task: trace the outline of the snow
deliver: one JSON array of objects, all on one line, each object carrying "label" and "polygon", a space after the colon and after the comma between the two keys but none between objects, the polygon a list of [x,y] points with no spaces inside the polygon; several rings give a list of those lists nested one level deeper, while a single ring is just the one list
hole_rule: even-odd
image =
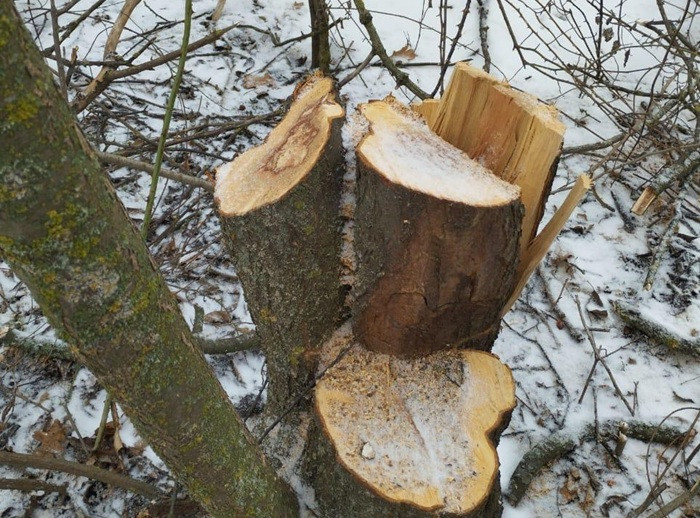
[{"label": "snow", "polygon": [[[513,370],[519,402],[498,447],[503,489],[523,454],[535,443],[562,429],[574,432],[595,421],[631,419],[602,366],[595,369],[582,402],[578,403],[594,360],[589,340],[577,341],[567,328],[584,336],[576,299],[625,398],[635,407],[635,418],[654,424],[673,412],[667,423],[685,430],[695,417],[700,399],[700,366],[697,359],[667,350],[641,335],[625,329],[611,308],[615,299],[631,302],[645,317],[680,335],[698,339],[700,316],[698,296],[700,229],[697,219],[684,218],[680,232],[691,239],[674,238],[650,292],[642,290],[654,246],[667,223],[669,198],[664,194],[644,217],[630,216],[634,228],[626,231],[618,211],[609,211],[590,193],[578,208],[541,267],[505,321],[493,351]],[[270,37],[242,25],[270,29],[281,41],[309,31],[307,2],[242,0],[228,3],[217,27],[241,24],[226,35],[215,52],[208,45],[189,58],[183,87],[192,91],[179,97],[171,132],[187,131],[205,120],[213,124],[273,112],[308,71],[309,40],[273,47]],[[222,247],[211,198],[161,178],[154,221],[164,218],[154,234],[166,236],[151,248],[190,325],[198,305],[207,314],[221,311],[232,316],[230,322],[204,321],[203,337],[220,338],[252,327],[240,285]],[[588,442],[538,476],[525,499],[517,507],[505,506],[504,518],[551,516],[622,516],[641,503],[674,450],[630,440],[617,468],[602,447]],[[83,436],[93,436],[106,394],[85,369],[71,369],[60,363],[21,359],[7,347],[1,347],[0,386],[18,390],[21,398],[0,391],[0,448],[29,453],[38,447],[33,434],[52,419],[59,419],[73,436],[77,435],[67,420],[66,406]],[[613,110],[642,113],[649,98],[594,89],[589,97],[528,67],[523,69],[496,2],[487,2],[492,74],[558,107],[567,126],[565,149],[611,137],[624,130]],[[114,114],[105,118],[87,111],[80,115],[86,132],[102,151],[118,152],[126,145],[140,146],[140,133],[153,140],[159,132],[174,62],[140,74],[138,83],[120,82],[99,98]],[[585,65],[579,31],[594,26],[596,2],[568,3],[563,11],[560,2],[516,2],[504,1],[516,38],[543,54],[527,51],[527,58],[539,63],[553,57],[540,39],[551,42],[564,63]],[[438,61],[440,36],[437,3],[414,0],[366,0],[388,54],[409,44],[418,54],[412,64]],[[370,65],[340,91],[350,123],[342,130],[347,153],[345,212],[352,214],[356,132],[350,129],[356,105],[391,94],[406,104],[417,100],[382,67]],[[8,324],[18,338],[61,344],[24,286],[5,264],[0,262],[0,328]],[[184,145],[167,151],[166,162],[203,174],[262,141],[277,119],[223,134],[198,148]],[[146,504],[121,491],[100,493],[100,503],[86,504],[87,480],[53,474],[49,481],[69,484],[69,502],[50,495],[33,516],[122,516]],[[633,30],[616,32],[614,40],[604,42],[606,52],[618,37],[622,49],[614,58],[622,69],[615,82],[630,89],[648,89],[669,79],[650,72],[664,53],[654,46],[637,47]],[[644,164],[616,164],[615,174],[605,174],[595,184],[603,203],[629,211],[641,189],[663,162],[652,156]],[[258,353],[208,358],[234,403],[262,392],[263,359]],[[100,60],[108,32],[122,2],[106,2],[62,44],[66,51],[78,46],[78,59]],[[137,33],[183,17],[183,2],[152,0],[138,4],[117,51],[126,56],[132,46],[145,45]],[[355,14],[333,32],[333,57],[341,79],[365,58],[370,48]],[[131,217],[140,224],[150,181],[146,175],[121,168],[110,174]],[[554,187],[543,222],[557,209],[573,180],[599,158],[567,155],[560,164]],[[461,40],[452,58],[482,65],[476,1],[472,5]],[[17,3],[44,49],[53,44],[46,0]],[[165,488],[170,484],[160,460],[146,447],[146,460],[128,464],[130,475],[155,480]],[[672,486],[663,494],[666,502],[685,489],[684,481],[697,477],[699,456],[686,468],[677,460],[663,480]],[[155,42],[136,62],[141,62],[178,47],[182,24],[155,33]],[[655,0],[637,0],[620,4],[631,27],[640,27],[641,20],[658,19]],[[30,504],[30,495],[0,491],[0,515],[21,517]],[[206,35],[213,28],[203,17],[215,8],[216,0],[196,1],[191,42]],[[432,91],[440,72],[435,65],[404,68],[423,90]],[[120,411],[121,437],[127,449],[135,449],[141,441],[129,420]],[[242,88],[242,76],[269,74],[274,85]],[[601,484],[588,509],[582,504],[591,485],[585,467],[590,468]],[[453,35],[464,3],[450,1],[448,32]],[[564,497],[574,467],[584,473],[575,485],[581,496]],[[87,65],[76,72],[73,85],[86,85],[81,69],[94,77],[100,67]],[[331,13],[335,19],[348,15],[345,2],[333,1]],[[686,214],[698,208],[697,194],[689,187]],[[567,321],[561,322],[544,292],[545,286]],[[295,483],[307,506],[313,507],[313,494]],[[21,477],[20,471],[0,467],[0,477]],[[134,126],[125,119],[126,108],[139,112]],[[351,250],[346,250],[347,277],[354,268]],[[679,17],[678,7],[666,2],[671,20]],[[567,37],[554,38],[558,27],[571,27]],[[78,15],[66,13],[59,21],[63,28]],[[700,40],[700,24],[695,23],[688,36]],[[152,151],[142,146],[141,160],[152,161]],[[73,12],[80,13],[92,2],[80,0]],[[628,49],[632,50],[625,66],[621,55]],[[695,123],[682,113],[678,122]],[[165,233],[169,225],[179,222],[174,232]],[[698,445],[696,436],[685,449]],[[672,82],[669,93],[681,88]]]}]

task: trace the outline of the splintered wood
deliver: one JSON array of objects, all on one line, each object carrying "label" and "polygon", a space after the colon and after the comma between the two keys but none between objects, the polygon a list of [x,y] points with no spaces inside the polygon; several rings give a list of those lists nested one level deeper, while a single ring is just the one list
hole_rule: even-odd
[{"label": "splintered wood", "polygon": [[324,429],[336,449],[339,461],[360,481],[385,500],[406,503],[422,510],[464,515],[480,507],[491,493],[499,464],[493,439],[506,424],[515,403],[513,378],[508,368],[491,354],[474,350],[441,352],[425,358],[409,360],[369,352],[356,346],[318,382],[316,389],[316,408]]},{"label": "splintered wood", "polygon": [[535,235],[550,190],[562,144],[565,127],[558,119],[556,110],[540,102],[531,95],[517,91],[484,72],[465,63],[458,63],[455,67],[451,81],[444,95],[439,101],[429,100],[414,108],[424,116],[433,131],[448,142],[465,152],[499,177],[520,187],[525,213],[522,224],[521,251],[525,250]]},{"label": "splintered wood", "polygon": [[216,180],[215,197],[220,213],[224,216],[230,216],[244,214],[259,207],[276,202],[300,182],[316,164],[328,143],[332,121],[344,116],[344,109],[336,102],[332,80],[321,76],[314,76],[301,84],[288,113],[280,124],[272,130],[263,145],[251,149],[239,156],[233,161],[218,168]]},{"label": "splintered wood", "polygon": [[522,213],[519,188],[498,178],[481,165],[431,131],[422,119],[405,106],[391,98],[362,105],[359,110],[368,122],[368,133],[357,147],[358,162],[357,205],[355,212],[355,248],[358,259],[354,331],[360,342],[371,350],[402,356],[418,356],[449,347],[465,346],[489,349],[497,330],[500,311],[511,293],[516,279],[519,252],[518,243]]}]

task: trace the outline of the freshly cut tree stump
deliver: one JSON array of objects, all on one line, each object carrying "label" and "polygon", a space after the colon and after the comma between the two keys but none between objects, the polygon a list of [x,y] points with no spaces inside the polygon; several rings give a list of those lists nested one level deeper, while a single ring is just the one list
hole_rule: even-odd
[{"label": "freshly cut tree stump", "polygon": [[358,146],[358,187],[355,217],[355,247],[358,258],[358,270],[354,288],[357,295],[354,330],[359,341],[370,350],[400,356],[420,356],[449,347],[490,348],[499,327],[500,312],[516,283],[522,210],[518,188],[498,178],[478,163],[430,131],[423,119],[391,98],[363,105],[358,109],[369,125],[368,133]]},{"label": "freshly cut tree stump", "polygon": [[297,88],[289,112],[261,145],[244,153],[218,169],[215,196],[225,236],[266,356],[271,407],[279,406],[306,385],[315,369],[311,351],[330,335],[339,322],[342,300],[339,278],[340,224],[338,212],[341,191],[343,159],[340,129],[344,110],[337,102],[331,79],[315,74]]},{"label": "freshly cut tree stump", "polygon": [[355,516],[361,511],[363,516],[428,516],[443,515],[482,518],[499,514],[498,461],[495,445],[502,430],[506,427],[515,404],[514,383],[510,370],[490,353],[472,350],[439,352],[427,357],[406,359],[371,352],[356,344],[318,383],[315,392],[316,410],[321,426],[335,449],[338,460],[351,476],[344,479],[332,462],[322,462],[322,474],[317,473],[316,493],[321,504],[331,500],[338,516]]}]

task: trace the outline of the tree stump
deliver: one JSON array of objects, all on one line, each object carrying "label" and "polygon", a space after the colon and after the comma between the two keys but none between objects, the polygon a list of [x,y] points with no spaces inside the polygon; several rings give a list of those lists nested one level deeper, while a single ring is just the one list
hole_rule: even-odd
[{"label": "tree stump", "polygon": [[393,99],[363,105],[358,109],[368,122],[369,132],[358,146],[358,187],[355,217],[355,247],[358,258],[354,331],[359,341],[371,350],[399,356],[420,356],[449,347],[464,346],[489,349],[498,330],[501,309],[510,296],[516,279],[522,211],[518,188],[499,179],[478,163],[434,134],[420,117]]},{"label": "tree stump", "polygon": [[[356,149],[358,168],[353,242],[357,256],[350,323],[338,328],[338,318],[342,313],[339,290],[341,150],[338,132],[342,110],[335,100],[330,80],[315,75],[298,88],[288,114],[263,144],[218,170],[216,197],[228,242],[267,356],[270,383],[269,404],[278,415],[292,398],[298,412],[313,412],[316,418],[297,420],[305,445],[298,461],[304,481],[313,489],[321,516],[405,517],[448,516],[494,518],[501,514],[498,460],[495,447],[515,405],[514,384],[509,369],[488,352],[497,335],[502,315],[528,277],[532,265],[543,253],[585,189],[579,189],[547,232],[533,240],[551,186],[564,131],[551,108],[476,69],[460,63],[442,100],[427,100],[412,110],[392,98],[359,106],[364,135]],[[304,397],[317,364],[314,406]]]},{"label": "tree stump", "polygon": [[215,196],[224,233],[236,270],[242,282],[246,299],[267,359],[267,375],[270,382],[269,400],[272,407],[277,407],[304,388],[315,371],[315,364],[311,350],[322,343],[337,327],[343,298],[338,277],[340,248],[339,215],[343,160],[340,130],[344,109],[337,103],[331,79],[314,74],[296,89],[290,109],[284,119],[269,135],[263,144],[240,155],[232,162],[218,168]]}]

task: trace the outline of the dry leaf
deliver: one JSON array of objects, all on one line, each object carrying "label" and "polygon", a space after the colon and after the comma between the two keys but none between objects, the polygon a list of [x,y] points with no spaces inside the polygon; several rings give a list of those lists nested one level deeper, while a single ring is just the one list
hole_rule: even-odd
[{"label": "dry leaf", "polygon": [[298,2],[294,2],[293,7],[294,9],[298,10],[302,8],[305,5],[304,2],[300,2],[300,1]]},{"label": "dry leaf", "polygon": [[64,451],[64,443],[66,439],[66,432],[62,424],[59,420],[54,419],[45,431],[34,431],[33,438],[40,442],[40,446],[35,450],[39,453],[59,453]]},{"label": "dry leaf", "polygon": [[399,50],[393,52],[390,57],[396,59],[414,60],[416,56],[416,52],[411,48],[409,44],[407,44]]},{"label": "dry leaf", "polygon": [[275,86],[275,81],[269,73],[266,73],[262,75],[247,74],[243,77],[242,86],[247,89],[254,89],[260,87],[271,87]]},{"label": "dry leaf", "polygon": [[216,324],[222,324],[227,323],[231,321],[231,316],[225,311],[214,311],[205,315],[203,319],[205,323]]}]

